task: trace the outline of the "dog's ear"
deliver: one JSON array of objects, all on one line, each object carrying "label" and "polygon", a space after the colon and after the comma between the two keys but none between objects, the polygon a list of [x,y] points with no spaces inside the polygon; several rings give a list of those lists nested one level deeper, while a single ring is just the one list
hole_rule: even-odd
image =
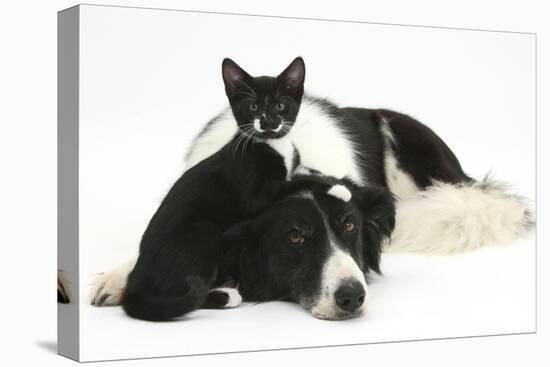
[{"label": "dog's ear", "polygon": [[380,274],[380,257],[384,241],[390,238],[392,232],[395,226],[395,198],[387,189],[380,187],[369,187],[357,190],[353,194],[353,200],[358,207],[362,214],[363,222],[363,252],[365,265],[370,269]]}]

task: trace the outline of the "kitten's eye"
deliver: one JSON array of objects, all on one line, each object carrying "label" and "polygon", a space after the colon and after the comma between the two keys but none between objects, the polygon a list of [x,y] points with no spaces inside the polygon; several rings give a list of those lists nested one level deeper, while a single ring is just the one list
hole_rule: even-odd
[{"label": "kitten's eye", "polygon": [[258,110],[258,105],[257,103],[253,103],[249,105],[249,110],[254,112]]},{"label": "kitten's eye", "polygon": [[286,109],[286,105],[283,103],[277,103],[276,106],[275,105],[277,111],[281,112],[285,110]]},{"label": "kitten's eye", "polygon": [[294,228],[290,230],[288,239],[290,243],[296,245],[303,244],[304,242],[304,238],[301,232],[298,230]]},{"label": "kitten's eye", "polygon": [[347,219],[344,223],[343,227],[344,231],[348,233],[353,231],[355,229],[355,225],[351,220]]}]

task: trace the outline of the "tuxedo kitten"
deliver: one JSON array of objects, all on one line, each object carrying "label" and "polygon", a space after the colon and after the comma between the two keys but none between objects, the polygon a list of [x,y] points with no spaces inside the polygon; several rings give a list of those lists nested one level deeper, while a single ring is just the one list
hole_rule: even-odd
[{"label": "tuxedo kitten", "polygon": [[295,121],[299,111],[304,89],[305,71],[305,65],[302,57],[297,57],[283,72],[276,77],[252,77],[230,59],[224,59],[222,66],[222,71],[225,89],[234,117],[243,135],[261,139],[276,139],[285,136],[290,130]]}]

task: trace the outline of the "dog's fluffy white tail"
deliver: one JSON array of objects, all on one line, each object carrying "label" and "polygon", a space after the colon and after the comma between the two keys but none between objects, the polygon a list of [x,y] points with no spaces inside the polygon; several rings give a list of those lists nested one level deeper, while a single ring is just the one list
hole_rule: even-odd
[{"label": "dog's fluffy white tail", "polygon": [[482,181],[475,181],[456,185],[438,182],[425,190],[421,191],[413,198],[397,202],[396,225],[390,242],[385,247],[385,251],[400,252],[416,252],[438,254],[448,254],[466,251],[489,245],[507,243],[528,230],[534,222],[534,215],[530,209],[526,199],[510,192],[506,185],[485,177]]}]

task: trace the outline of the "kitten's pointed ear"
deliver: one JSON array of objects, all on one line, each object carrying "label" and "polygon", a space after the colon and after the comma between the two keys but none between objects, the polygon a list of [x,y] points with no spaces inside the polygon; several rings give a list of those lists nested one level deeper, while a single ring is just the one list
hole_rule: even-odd
[{"label": "kitten's pointed ear", "polygon": [[305,65],[304,60],[300,57],[296,57],[291,63],[278,77],[278,79],[282,80],[287,86],[294,89],[303,90],[303,86],[305,79]]},{"label": "kitten's pointed ear", "polygon": [[222,63],[222,74],[225,87],[228,97],[232,95],[242,86],[246,79],[250,78],[250,75],[232,60],[228,58],[225,58]]}]

